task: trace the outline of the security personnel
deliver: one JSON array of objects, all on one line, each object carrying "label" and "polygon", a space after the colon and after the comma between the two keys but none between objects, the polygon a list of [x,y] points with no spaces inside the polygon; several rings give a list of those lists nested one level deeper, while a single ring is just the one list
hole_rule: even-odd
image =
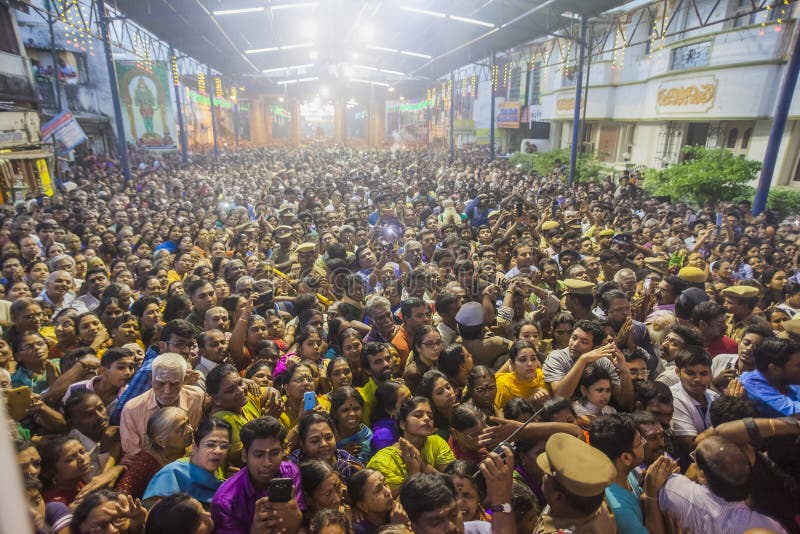
[{"label": "security personnel", "polygon": [[721,292],[724,297],[725,301],[724,305],[728,313],[727,321],[727,336],[733,339],[738,343],[741,342],[745,330],[748,326],[756,324],[769,328],[772,328],[767,321],[753,313],[757,303],[759,292],[757,288],[745,285],[729,286]]},{"label": "security personnel", "polygon": [[565,433],[555,433],[548,439],[544,452],[537,457],[537,463],[544,473],[542,489],[548,504],[542,512],[534,529],[534,534],[550,534],[560,532],[572,532],[584,534],[604,534],[618,531],[613,514],[605,502],[605,489],[611,485],[616,475],[616,469],[607,456],[580,439]]},{"label": "security personnel", "polygon": [[273,260],[276,268],[286,273],[291,266],[292,261],[291,254],[294,248],[291,240],[292,236],[292,227],[285,225],[280,225],[273,232],[273,239],[276,244],[273,250]]}]

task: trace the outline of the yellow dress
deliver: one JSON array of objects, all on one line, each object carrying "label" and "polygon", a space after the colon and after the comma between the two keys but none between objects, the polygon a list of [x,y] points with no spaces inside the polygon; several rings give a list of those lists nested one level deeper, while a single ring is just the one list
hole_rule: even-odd
[{"label": "yellow dress", "polygon": [[542,368],[537,368],[536,378],[532,380],[520,380],[515,373],[501,373],[496,376],[497,393],[495,397],[495,405],[500,411],[510,399],[517,397],[527,398],[533,394],[536,389],[545,388],[545,382]]}]

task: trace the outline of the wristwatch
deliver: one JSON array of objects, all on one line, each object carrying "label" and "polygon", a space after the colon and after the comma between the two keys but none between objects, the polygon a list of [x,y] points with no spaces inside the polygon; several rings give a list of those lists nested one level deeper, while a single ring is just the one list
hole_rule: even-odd
[{"label": "wristwatch", "polygon": [[492,505],[488,507],[488,511],[495,513],[511,513],[512,511],[511,504],[507,502],[500,504],[496,505]]}]

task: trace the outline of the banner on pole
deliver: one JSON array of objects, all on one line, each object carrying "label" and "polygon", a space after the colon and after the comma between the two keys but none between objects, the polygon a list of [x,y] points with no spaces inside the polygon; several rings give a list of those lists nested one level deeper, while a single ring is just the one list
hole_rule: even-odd
[{"label": "banner on pole", "polygon": [[504,128],[519,128],[520,118],[520,103],[516,101],[514,102],[504,102],[499,104],[496,122],[497,127]]},{"label": "banner on pole", "polygon": [[41,132],[41,139],[46,140],[53,136],[55,139],[58,153],[64,153],[68,152],[88,139],[79,124],[70,111],[64,111],[43,125]]},{"label": "banner on pole", "polygon": [[155,149],[176,149],[176,136],[169,86],[168,67],[166,61],[155,61],[147,63],[148,69],[139,61],[117,60],[115,63],[121,103],[122,105],[126,139],[146,148]]}]

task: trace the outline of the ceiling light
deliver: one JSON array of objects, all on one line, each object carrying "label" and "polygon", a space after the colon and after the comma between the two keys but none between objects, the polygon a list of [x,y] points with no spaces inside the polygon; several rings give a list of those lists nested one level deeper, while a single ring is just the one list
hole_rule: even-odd
[{"label": "ceiling light", "polygon": [[311,50],[309,53],[309,58],[313,60],[316,60],[318,57],[318,52],[315,50]]},{"label": "ceiling light", "polygon": [[372,83],[368,80],[356,78],[352,78],[351,81],[354,82],[369,84]]},{"label": "ceiling light", "polygon": [[262,12],[265,11],[265,7],[261,6],[259,7],[255,7],[235,9],[220,10],[216,10],[212,12],[214,16],[219,16],[239,14],[258,12]]},{"label": "ceiling light", "polygon": [[405,73],[398,71],[391,70],[387,69],[379,69],[379,72],[401,76],[405,76]]},{"label": "ceiling light", "polygon": [[369,49],[378,51],[382,51],[392,53],[396,53],[399,51],[396,49],[371,45],[370,45],[365,46]]},{"label": "ceiling light", "polygon": [[449,15],[449,18],[453,20],[482,26],[492,28],[494,28],[495,25],[492,23],[470,18],[452,15]]},{"label": "ceiling light", "polygon": [[309,68],[314,66],[314,64],[303,64],[301,65],[297,65],[281,67],[262,70],[262,73],[268,73],[285,71],[290,70],[297,70],[302,69]]},{"label": "ceiling light", "polygon": [[403,10],[416,13],[423,14],[440,18],[444,18],[447,16],[445,13],[427,10],[413,7],[409,6],[401,6],[400,9]]},{"label": "ceiling light", "polygon": [[391,84],[380,82],[374,81],[370,82],[374,85],[385,87],[389,87],[390,85]]},{"label": "ceiling light", "polygon": [[270,9],[274,11],[287,9],[308,8],[317,7],[319,4],[319,2],[296,2],[298,3],[283,4],[279,4],[271,5]]},{"label": "ceiling light", "polygon": [[319,79],[318,77],[307,77],[309,78],[304,78],[288,80],[283,80],[276,82],[279,85],[287,85],[291,84],[308,82],[315,81]]},{"label": "ceiling light", "polygon": [[388,90],[388,92],[394,92],[395,90],[395,88],[393,87],[389,87]]},{"label": "ceiling light", "polygon": [[353,67],[366,70],[374,71],[376,72],[380,70],[378,68],[364,65],[353,65]]},{"label": "ceiling light", "polygon": [[400,96],[399,99],[400,101],[404,101],[405,99],[405,97],[404,96]]},{"label": "ceiling light", "polygon": [[314,45],[312,44],[314,43],[301,43],[303,44],[286,45],[278,47],[280,51],[281,50],[286,50],[302,48],[308,48]]},{"label": "ceiling light", "polygon": [[280,103],[284,102],[284,97],[279,97],[279,102],[282,102]]},{"label": "ceiling light", "polygon": [[408,56],[421,58],[426,59],[431,59],[432,57],[431,55],[420,53],[408,51],[400,50],[400,54]]},{"label": "ceiling light", "polygon": [[245,54],[252,54],[266,52],[270,52],[279,50],[279,47],[271,47],[267,48],[262,48],[250,49],[245,51]]}]

